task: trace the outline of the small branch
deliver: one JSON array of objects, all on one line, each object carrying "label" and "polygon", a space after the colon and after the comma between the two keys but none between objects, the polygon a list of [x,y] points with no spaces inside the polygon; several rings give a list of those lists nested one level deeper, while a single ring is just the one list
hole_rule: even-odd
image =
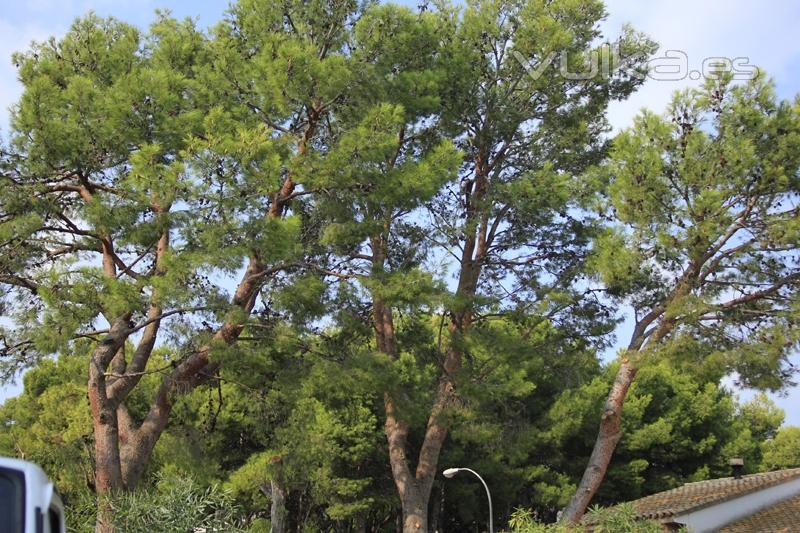
[{"label": "small branch", "polygon": [[42,226],[36,231],[47,231],[65,233],[89,237],[102,241],[102,238],[98,235],[94,233],[87,231],[81,230],[78,228],[73,229],[69,228],[65,228],[54,226]]},{"label": "small branch", "polygon": [[112,377],[118,379],[128,379],[136,377],[140,377],[146,375],[158,373],[162,373],[166,370],[173,368],[173,363],[164,366],[156,369],[138,372],[133,372],[121,374],[111,372],[103,373],[107,377]]},{"label": "small branch", "polygon": [[295,263],[288,263],[280,265],[267,269],[260,270],[259,272],[252,274],[245,279],[252,280],[271,275],[279,272],[285,270],[299,266]]},{"label": "small branch", "polygon": [[200,307],[180,308],[165,312],[160,314],[147,320],[136,326],[129,331],[130,335],[144,328],[152,323],[177,314],[188,313],[202,311],[212,309],[210,306],[198,306]]},{"label": "small branch", "polygon": [[120,270],[120,271],[116,276],[118,279],[121,275],[126,274],[136,280],[140,279],[142,276],[138,273],[132,270],[133,265],[129,266],[125,264],[117,254],[109,247],[108,252],[114,263]]},{"label": "small branch", "polygon": [[224,382],[232,384],[242,388],[250,392],[255,393],[260,395],[263,394],[263,391],[253,388],[238,381],[228,378],[224,378],[218,374],[210,374],[201,370],[197,373],[199,374],[208,380],[215,380],[219,382]]},{"label": "small branch", "polygon": [[96,330],[88,332],[78,333],[75,335],[78,337],[90,337],[100,335],[108,334],[110,330],[107,327],[106,329]]},{"label": "small branch", "polygon": [[34,293],[38,293],[39,285],[33,281],[29,280],[13,275],[0,275],[0,284],[5,284],[25,288],[29,290]]},{"label": "small branch", "polygon": [[287,202],[295,198],[307,195],[315,194],[320,192],[323,190],[318,188],[317,189],[313,189],[294,192],[286,197],[282,200]]},{"label": "small branch", "polygon": [[325,275],[334,277],[345,280],[354,279],[352,278],[357,277],[353,274],[345,274],[320,267],[316,265],[308,264],[304,264],[306,265],[301,265],[316,271],[320,273]]},{"label": "small branch", "polygon": [[724,309],[728,309],[755,301],[772,295],[779,291],[781,288],[796,281],[800,280],[800,272],[795,272],[779,280],[771,286],[760,291],[756,291],[728,301],[718,305],[717,308]]}]

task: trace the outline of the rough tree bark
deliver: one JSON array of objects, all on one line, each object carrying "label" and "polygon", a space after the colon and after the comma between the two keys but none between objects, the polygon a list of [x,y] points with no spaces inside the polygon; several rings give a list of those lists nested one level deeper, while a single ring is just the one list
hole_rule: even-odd
[{"label": "rough tree bark", "polygon": [[624,401],[628,390],[633,381],[638,370],[626,359],[621,365],[603,408],[598,436],[588,463],[576,492],[564,510],[561,519],[575,524],[580,520],[594,495],[597,491],[604,477],[615,449],[622,435],[621,426],[621,418]]},{"label": "rough tree bark", "polygon": [[621,423],[624,401],[638,371],[634,360],[640,358],[643,352],[657,345],[672,331],[676,324],[676,317],[663,318],[669,303],[685,296],[689,293],[699,272],[699,266],[690,264],[666,300],[666,304],[657,305],[635,325],[628,348],[615,377],[614,382],[605,402],[596,440],[589,461],[576,491],[563,511],[560,520],[562,522],[576,524],[580,521],[592,499],[601,485],[616,448],[622,436]]},{"label": "rough tree bark", "polygon": [[[589,461],[576,491],[562,513],[561,521],[574,524],[579,522],[600,486],[610,463],[617,445],[622,437],[621,422],[624,401],[628,391],[639,369],[634,363],[633,358],[640,358],[643,352],[657,345],[672,331],[676,324],[675,318],[664,319],[651,330],[646,329],[664,315],[666,306],[658,305],[636,324],[627,352],[627,357],[623,358],[608,396],[604,405],[597,437]],[[670,300],[685,296],[690,288],[689,278],[692,272],[688,270],[683,279],[672,294]]]},{"label": "rough tree bark", "polygon": [[272,461],[274,470],[270,482],[270,491],[271,505],[270,509],[271,529],[272,533],[285,533],[288,531],[287,524],[287,514],[286,505],[287,491],[283,474],[282,459],[276,456]]},{"label": "rough tree bark", "polygon": [[105,369],[122,347],[127,337],[128,317],[124,315],[113,323],[108,335],[95,350],[90,360],[88,390],[88,397],[93,425],[95,465],[94,484],[98,497],[96,531],[102,533],[115,531],[107,496],[112,496],[122,490],[124,486],[122,478],[121,459],[119,452],[119,437],[116,410],[107,397],[105,381]]},{"label": "rough tree bark", "polygon": [[271,529],[272,533],[284,533],[287,531],[286,526],[286,491],[282,484],[276,479],[271,479],[271,506],[270,510],[271,524]]}]

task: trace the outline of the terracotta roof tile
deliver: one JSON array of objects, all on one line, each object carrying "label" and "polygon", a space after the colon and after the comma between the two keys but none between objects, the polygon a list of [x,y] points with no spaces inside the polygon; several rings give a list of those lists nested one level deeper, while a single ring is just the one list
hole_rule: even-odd
[{"label": "terracotta roof tile", "polygon": [[[800,468],[746,475],[737,480],[731,477],[683,484],[681,487],[648,496],[631,502],[638,512],[641,518],[662,520],[718,503],[800,477]],[[586,519],[584,523],[589,524],[592,519]]]},{"label": "terracotta roof tile", "polygon": [[730,477],[684,484],[678,488],[648,496],[632,502],[643,518],[653,518],[658,519],[673,516],[698,509],[713,504],[721,502],[800,477],[800,468],[747,475],[737,479]]},{"label": "terracotta roof tile", "polygon": [[800,524],[800,494],[760,511],[755,514],[722,528],[719,533],[788,533],[799,530]]}]

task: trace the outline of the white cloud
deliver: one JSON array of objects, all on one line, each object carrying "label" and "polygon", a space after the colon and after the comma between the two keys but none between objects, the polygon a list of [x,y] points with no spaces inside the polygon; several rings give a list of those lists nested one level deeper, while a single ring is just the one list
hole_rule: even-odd
[{"label": "white cloud", "polygon": [[[785,97],[797,89],[799,77],[796,68],[800,59],[800,40],[787,37],[796,33],[796,21],[800,19],[800,3],[788,0],[779,0],[767,3],[752,2],[745,0],[677,0],[670,2],[654,2],[644,3],[639,0],[608,0],[609,17],[604,26],[605,33],[612,37],[618,34],[623,23],[631,22],[635,28],[646,33],[661,45],[660,54],[665,50],[681,50],[688,55],[690,69],[701,70],[703,58],[714,57],[748,57],[750,63],[760,67],[776,80]],[[613,104],[608,116],[616,130],[626,126],[637,111],[644,107],[660,112],[664,110],[674,91],[685,87],[696,86],[697,82],[687,79],[680,81],[662,81],[648,80],[642,88],[627,101]]]}]

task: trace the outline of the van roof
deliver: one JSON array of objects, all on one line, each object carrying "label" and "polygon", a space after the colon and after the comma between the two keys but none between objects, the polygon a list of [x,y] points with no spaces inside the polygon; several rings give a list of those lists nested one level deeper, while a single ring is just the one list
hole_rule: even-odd
[{"label": "van roof", "polygon": [[59,508],[63,506],[61,499],[53,484],[42,469],[37,465],[33,463],[19,459],[4,457],[0,457],[0,468],[12,469],[24,472],[26,488],[26,500],[31,509],[37,506],[47,510],[54,501]]}]

